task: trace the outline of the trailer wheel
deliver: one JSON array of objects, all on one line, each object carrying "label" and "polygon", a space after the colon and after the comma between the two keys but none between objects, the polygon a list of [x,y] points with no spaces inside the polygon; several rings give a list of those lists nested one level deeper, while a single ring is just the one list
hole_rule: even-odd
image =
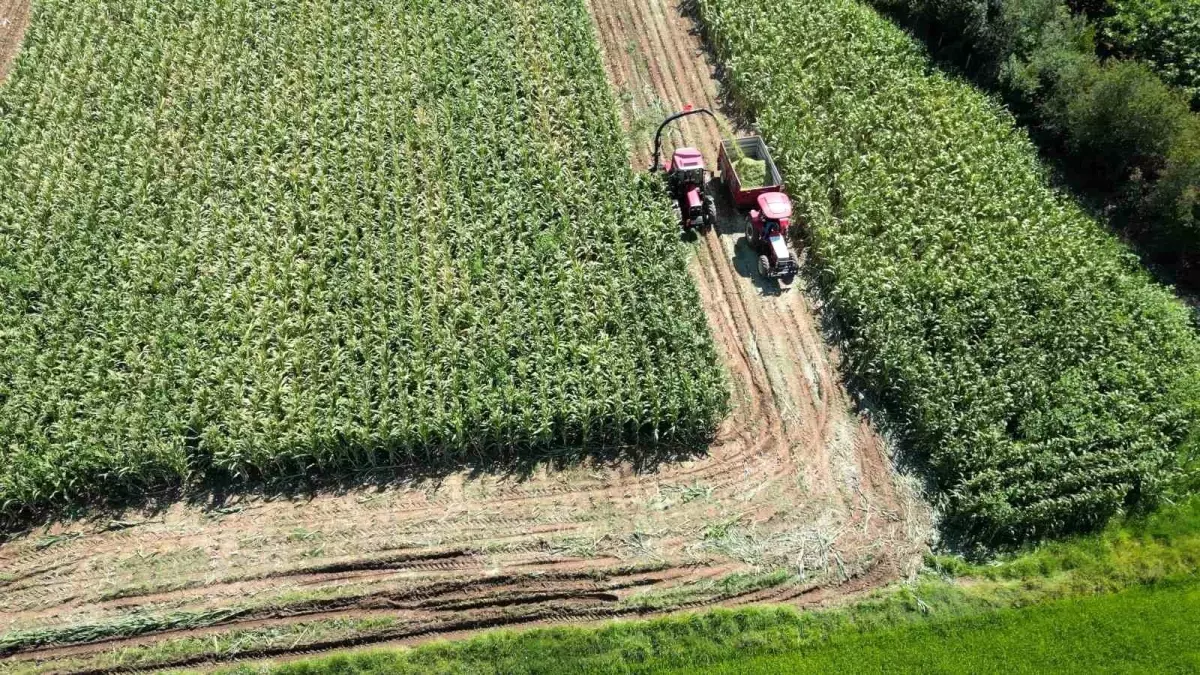
[{"label": "trailer wheel", "polygon": [[771,268],[768,258],[764,255],[760,255],[758,258],[758,268],[760,275],[768,279]]}]

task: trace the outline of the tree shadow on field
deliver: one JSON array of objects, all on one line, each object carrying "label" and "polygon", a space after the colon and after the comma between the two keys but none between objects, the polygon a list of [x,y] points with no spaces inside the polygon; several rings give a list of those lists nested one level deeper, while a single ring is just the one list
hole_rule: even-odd
[{"label": "tree shadow on field", "polygon": [[[237,477],[213,470],[203,483],[194,487],[186,497],[188,505],[209,509],[219,509],[246,498],[267,499],[310,499],[325,495],[337,495],[361,490],[417,489],[431,491],[438,490],[449,476],[459,475],[468,480],[493,478],[523,482],[528,481],[540,471],[561,471],[583,467],[606,470],[626,468],[639,475],[653,473],[665,466],[704,457],[714,437],[710,435],[690,443],[647,445],[623,445],[512,450],[469,457],[452,457],[431,448],[398,462],[385,463],[383,457],[393,458],[395,454],[381,449],[374,452],[382,457],[380,464],[367,468],[347,469],[326,474],[296,471],[269,476]],[[353,448],[345,448],[346,453],[355,453]]]},{"label": "tree shadow on field", "polygon": [[[937,22],[913,13],[910,4],[871,2],[870,6],[897,28],[922,46],[928,59],[926,74],[940,73],[966,83],[996,102],[1012,115],[1016,124],[1027,133],[1045,170],[1045,179],[1092,219],[1100,223],[1136,255],[1141,264],[1157,282],[1169,287],[1185,302],[1194,307],[1200,306],[1200,260],[1175,245],[1154,242],[1155,219],[1139,218],[1131,204],[1127,203],[1129,191],[1139,189],[1135,184],[1107,185],[1102,172],[1107,163],[1087,157],[1072,149],[1063,129],[1044,117],[1032,103],[1007,90],[982,65],[988,63],[938,26]],[[1200,310],[1192,318],[1200,326]]]},{"label": "tree shadow on field", "polygon": [[302,501],[357,492],[380,492],[393,489],[437,491],[452,474],[472,480],[488,477],[522,483],[541,471],[558,471],[583,467],[602,470],[627,469],[636,474],[654,473],[662,467],[704,457],[715,437],[715,430],[683,441],[580,446],[511,448],[486,452],[441,451],[437,446],[411,452],[379,445],[371,446],[338,441],[305,450],[314,457],[353,458],[363,466],[305,466],[290,460],[279,461],[270,471],[260,469],[250,473],[232,473],[211,465],[210,458],[193,451],[188,474],[200,477],[191,481],[164,481],[138,489],[113,490],[0,516],[0,545],[37,529],[76,520],[91,523],[97,532],[124,529],[157,517],[180,503],[210,513],[231,512],[255,501],[289,500]]}]

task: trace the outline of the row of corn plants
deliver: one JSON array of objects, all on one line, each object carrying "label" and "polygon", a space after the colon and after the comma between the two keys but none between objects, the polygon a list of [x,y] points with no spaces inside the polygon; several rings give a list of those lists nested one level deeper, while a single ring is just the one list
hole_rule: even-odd
[{"label": "row of corn plants", "polygon": [[240,479],[413,465],[509,460],[552,448],[695,443],[710,434],[729,401],[724,378],[662,189],[632,174],[587,14],[580,0],[219,0],[39,0],[20,59],[0,98],[0,520],[50,506],[132,496],[205,478]]},{"label": "row of corn plants", "polygon": [[1051,188],[1032,145],[998,104],[961,82],[930,71],[928,59],[904,32],[854,0],[699,0],[701,17],[724,66],[733,95],[772,143],[805,222],[823,291],[845,330],[849,375],[874,394],[938,483],[949,529],[980,542],[1023,539],[1094,526],[1126,506],[1159,493],[1178,466],[1177,447],[1193,423],[1198,347],[1183,306],[1139,269],[1137,260],[1074,203]]}]

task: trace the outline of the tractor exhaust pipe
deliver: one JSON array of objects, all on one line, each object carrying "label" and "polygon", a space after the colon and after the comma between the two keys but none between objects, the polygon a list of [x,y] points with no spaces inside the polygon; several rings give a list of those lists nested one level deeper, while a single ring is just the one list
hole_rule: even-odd
[{"label": "tractor exhaust pipe", "polygon": [[672,122],[687,116],[703,113],[712,117],[714,121],[719,121],[712,111],[706,108],[694,108],[688,105],[684,110],[668,117],[661,123],[655,135],[653,163],[650,169],[651,173],[658,171],[660,167],[661,135],[666,126]]}]

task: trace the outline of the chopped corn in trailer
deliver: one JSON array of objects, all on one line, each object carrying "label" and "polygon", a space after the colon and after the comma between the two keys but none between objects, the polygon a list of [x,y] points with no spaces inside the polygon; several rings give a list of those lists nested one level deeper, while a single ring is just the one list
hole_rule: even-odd
[{"label": "chopped corn in trailer", "polygon": [[[757,206],[759,196],[770,193],[786,193],[782,177],[763,139],[757,135],[743,138],[725,140],[721,143],[718,161],[722,179],[729,191],[732,203],[738,208],[747,209]],[[743,180],[736,170],[736,162],[746,159],[763,162],[765,181],[761,184],[755,185]]]}]

